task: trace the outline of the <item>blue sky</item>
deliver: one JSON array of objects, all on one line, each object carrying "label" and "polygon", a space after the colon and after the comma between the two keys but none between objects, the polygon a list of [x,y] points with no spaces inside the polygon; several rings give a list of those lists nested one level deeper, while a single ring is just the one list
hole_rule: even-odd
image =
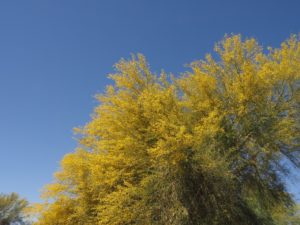
[{"label": "blue sky", "polygon": [[[76,143],[73,137],[72,128],[83,125],[89,121],[90,115],[97,103],[93,97],[97,93],[102,92],[108,83],[107,74],[113,71],[112,66],[122,57],[128,58],[131,53],[143,53],[147,58],[153,70],[158,72],[163,68],[168,72],[179,73],[185,70],[184,65],[196,59],[201,59],[207,53],[212,51],[214,43],[222,39],[225,33],[240,33],[246,37],[255,37],[265,46],[277,46],[291,34],[300,32],[300,1],[294,0],[285,1],[275,0],[244,0],[228,1],[220,0],[150,0],[42,0],[1,0],[0,5],[0,164],[0,192],[17,192],[31,201],[39,201],[39,192],[43,186],[52,181],[52,175],[59,167],[59,162],[63,155],[74,150]],[[292,192],[298,192],[296,185],[290,185]]]}]

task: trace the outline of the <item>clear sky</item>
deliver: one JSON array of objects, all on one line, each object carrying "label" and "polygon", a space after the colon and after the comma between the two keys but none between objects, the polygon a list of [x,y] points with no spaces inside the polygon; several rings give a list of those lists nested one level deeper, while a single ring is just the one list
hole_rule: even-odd
[{"label": "clear sky", "polygon": [[[97,93],[102,92],[109,81],[105,76],[113,70],[112,66],[122,57],[128,58],[131,53],[142,53],[147,57],[152,69],[158,72],[163,68],[168,72],[178,73],[185,70],[184,65],[196,59],[201,59],[207,53],[212,51],[214,43],[222,38],[225,33],[240,33],[246,37],[255,37],[265,46],[277,46],[291,34],[300,32],[300,0],[218,0],[84,0],[0,0],[0,192],[17,192],[31,201],[39,201],[39,192],[44,184],[51,182],[53,173],[59,168],[59,162],[63,155],[74,150],[76,143],[73,137],[72,128],[83,125],[88,122],[93,109],[97,103],[93,97]],[[297,185],[291,186],[291,190],[297,193]]]}]

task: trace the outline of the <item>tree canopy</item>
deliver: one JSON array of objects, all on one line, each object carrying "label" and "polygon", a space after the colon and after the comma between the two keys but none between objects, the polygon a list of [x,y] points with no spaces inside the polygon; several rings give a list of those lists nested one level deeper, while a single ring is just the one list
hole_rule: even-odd
[{"label": "tree canopy", "polygon": [[214,57],[209,54],[202,60],[191,63],[190,68],[186,73],[176,76],[169,75],[163,72],[159,75],[152,73],[145,58],[141,55],[134,56],[129,60],[122,59],[115,66],[116,72],[109,75],[115,84],[107,86],[106,93],[96,96],[100,103],[94,111],[91,121],[83,127],[75,129],[79,136],[77,150],[65,156],[52,184],[47,185],[43,194],[45,201],[40,207],[38,225],[92,225],[96,224],[111,225],[155,224],[190,225],[256,225],[278,224],[281,213],[290,213],[294,206],[293,197],[287,192],[284,180],[293,166],[297,169],[300,165],[299,134],[300,72],[300,45],[299,38],[293,35],[278,48],[269,48],[265,50],[252,38],[243,40],[239,34],[226,37],[216,45]]},{"label": "tree canopy", "polygon": [[22,224],[24,224],[23,216],[23,211],[27,205],[28,203],[25,199],[21,199],[18,194],[14,193],[10,193],[12,194],[0,194],[0,225]]}]

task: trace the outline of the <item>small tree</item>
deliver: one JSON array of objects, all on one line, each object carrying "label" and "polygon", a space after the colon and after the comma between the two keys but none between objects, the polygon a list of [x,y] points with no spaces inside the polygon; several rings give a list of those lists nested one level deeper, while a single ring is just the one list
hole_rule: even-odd
[{"label": "small tree", "polygon": [[23,219],[23,211],[29,203],[24,199],[21,199],[18,194],[14,193],[12,193],[7,195],[3,194],[0,194],[0,225],[25,224],[23,223],[25,223]]}]

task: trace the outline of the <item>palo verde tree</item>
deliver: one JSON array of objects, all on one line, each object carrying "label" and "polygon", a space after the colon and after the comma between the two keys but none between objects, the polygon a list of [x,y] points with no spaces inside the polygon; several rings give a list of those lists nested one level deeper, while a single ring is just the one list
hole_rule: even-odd
[{"label": "palo verde tree", "polygon": [[55,174],[56,181],[45,188],[44,197],[51,200],[41,205],[38,225],[83,225],[101,224],[106,225],[160,224],[185,225],[245,225],[278,224],[277,208],[282,213],[289,212],[293,206],[292,196],[287,192],[283,178],[287,176],[292,166],[300,167],[299,158],[300,48],[300,43],[297,36],[292,36],[278,48],[263,51],[262,47],[253,39],[242,40],[239,35],[225,37],[215,48],[216,58],[208,54],[204,60],[191,63],[191,70],[180,76],[172,77],[162,73],[158,76],[151,72],[145,58],[140,55],[129,60],[121,60],[116,66],[116,72],[108,76],[115,82],[113,86],[108,86],[105,94],[96,96],[100,103],[95,110],[91,121],[86,126],[75,130],[80,134],[78,149],[73,153],[66,155],[62,161],[60,171]]}]

